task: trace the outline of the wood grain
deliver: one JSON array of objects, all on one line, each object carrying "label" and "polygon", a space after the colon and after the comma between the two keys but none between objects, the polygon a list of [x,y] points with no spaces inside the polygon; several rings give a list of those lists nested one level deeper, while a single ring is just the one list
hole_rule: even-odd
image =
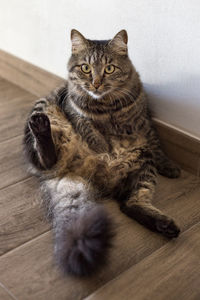
[{"label": "wood grain", "polygon": [[183,300],[189,300],[200,299],[200,265],[199,261],[200,255],[200,223],[199,223],[186,232],[177,240],[167,244],[122,274],[117,278],[110,282],[92,295],[86,298],[88,300],[96,300],[109,299],[116,300],[127,299],[147,300],[145,299],[174,300],[180,299]]},{"label": "wood grain", "polygon": [[[107,282],[108,282],[124,271],[135,265],[161,247],[167,243],[173,250],[174,241],[169,241],[165,238],[155,233],[151,232],[136,222],[123,215],[119,210],[117,204],[110,200],[105,202],[106,207],[113,219],[116,225],[116,236],[114,240],[114,246],[111,250],[107,264],[100,272],[88,279],[78,279],[68,276],[64,278],[60,275],[53,263],[53,250],[51,232],[46,233],[35,239],[1,256],[0,261],[0,280],[15,294],[18,299],[47,299],[52,300],[56,298],[60,300],[65,299],[75,300],[82,299],[93,292]],[[168,212],[177,220],[183,231],[186,230],[196,222],[200,222],[200,208],[198,204],[199,199],[200,187],[199,182],[194,176],[184,172],[181,179],[175,180],[168,180],[161,177],[155,200],[156,205],[163,208]],[[105,299],[113,299],[106,296]]]},{"label": "wood grain", "polygon": [[49,226],[45,219],[40,203],[40,196],[38,190],[38,183],[35,178],[31,178],[8,187],[1,190],[0,197],[0,255],[14,248],[39,235],[43,233],[49,229]]},{"label": "wood grain", "polygon": [[199,217],[200,213],[199,197],[200,193],[200,180],[198,177],[194,176],[187,172],[182,171],[181,177],[177,179],[170,179],[160,176],[159,177],[158,183],[155,196],[153,200],[153,204],[167,214],[173,217],[177,222],[180,226],[183,232],[196,223],[200,221]]},{"label": "wood grain", "polygon": [[12,98],[13,96],[18,94],[20,90],[22,93],[27,92],[23,90],[16,85],[15,85],[4,79],[0,77],[0,104],[5,104],[9,102],[7,101],[12,101]]},{"label": "wood grain", "polygon": [[64,82],[64,79],[57,76],[53,74],[35,66],[34,65],[4,51],[0,50],[0,76],[17,85],[28,91],[33,94],[39,96],[43,96],[49,93],[50,91]]},{"label": "wood grain", "polygon": [[25,179],[25,178],[29,177],[28,173],[27,175],[22,148],[22,136],[19,136],[0,143],[0,189],[7,186]]},{"label": "wood grain", "polygon": [[1,287],[1,282],[0,285],[0,299],[3,300],[14,300],[12,299],[17,300],[14,296],[10,295],[6,289],[2,286]]},{"label": "wood grain", "polygon": [[0,80],[0,142],[9,139],[18,135],[22,135],[26,118],[32,106],[36,99],[36,97],[20,88],[4,80]]}]

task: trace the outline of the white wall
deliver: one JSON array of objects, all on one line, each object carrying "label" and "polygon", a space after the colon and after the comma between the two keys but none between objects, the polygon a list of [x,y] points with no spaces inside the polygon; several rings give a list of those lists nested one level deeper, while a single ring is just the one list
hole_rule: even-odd
[{"label": "white wall", "polygon": [[86,37],[93,39],[105,39],[110,38],[121,29],[127,29],[129,36],[129,52],[132,59],[141,76],[150,97],[150,103],[156,117],[183,130],[200,138],[200,65],[199,61],[200,53],[200,1],[195,0],[68,0],[0,0],[0,48],[43,68],[63,77],[66,77],[66,61],[70,54],[70,29],[75,28],[82,32]]}]

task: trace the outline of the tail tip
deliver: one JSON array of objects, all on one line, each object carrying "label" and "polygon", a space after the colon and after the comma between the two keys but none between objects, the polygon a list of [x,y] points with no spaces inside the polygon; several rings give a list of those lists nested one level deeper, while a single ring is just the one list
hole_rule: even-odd
[{"label": "tail tip", "polygon": [[64,274],[71,274],[77,276],[89,276],[106,263],[109,249],[112,245],[111,243],[114,232],[112,223],[103,207],[99,205],[89,210],[84,212],[74,219],[70,226],[63,224],[58,232],[57,232],[55,248],[55,255],[58,266]]}]

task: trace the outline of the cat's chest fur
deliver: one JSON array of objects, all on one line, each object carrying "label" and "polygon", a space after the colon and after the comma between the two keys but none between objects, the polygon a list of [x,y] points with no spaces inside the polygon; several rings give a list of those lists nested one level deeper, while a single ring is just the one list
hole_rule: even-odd
[{"label": "cat's chest fur", "polygon": [[[103,139],[116,149],[117,148],[121,148],[128,149],[132,148],[136,146],[142,146],[147,143],[145,136],[145,130],[148,126],[148,121],[146,117],[145,102],[145,98],[141,97],[138,104],[137,101],[129,103],[128,105],[121,106],[111,109],[105,107],[104,111],[100,113],[95,107],[99,107],[98,103],[92,102],[87,106],[81,102],[78,102],[77,98],[76,99],[77,101],[73,102],[71,98],[68,103],[66,113],[68,119],[71,120],[73,126],[76,132],[82,136],[83,140],[87,141],[87,138],[84,136],[85,132],[89,132],[93,131],[94,137],[95,139],[95,133],[98,139],[98,133],[100,133]],[[81,130],[78,129],[81,127]],[[94,128],[94,131],[91,129]]]},{"label": "cat's chest fur", "polygon": [[107,119],[98,121],[93,121],[93,125],[104,135],[113,135],[117,137],[118,136],[122,135],[127,136],[134,135],[135,133],[133,124],[129,121],[127,121],[125,117],[121,116],[109,115]]}]

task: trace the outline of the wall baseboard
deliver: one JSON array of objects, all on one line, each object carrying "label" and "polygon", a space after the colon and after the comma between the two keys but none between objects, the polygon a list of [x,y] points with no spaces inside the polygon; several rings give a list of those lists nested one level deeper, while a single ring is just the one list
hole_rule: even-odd
[{"label": "wall baseboard", "polygon": [[[0,50],[0,77],[1,77],[19,86],[33,94],[38,97],[46,95],[52,90],[56,87],[62,84],[65,80],[49,72],[31,64],[4,51]],[[156,126],[163,147],[170,158],[177,162],[182,168],[198,176],[200,175],[200,141],[180,131],[170,127],[157,120],[154,120],[155,128]]]},{"label": "wall baseboard", "polygon": [[170,158],[175,161],[184,169],[192,173],[197,176],[200,176],[200,141],[190,136],[161,123],[161,122],[153,120],[159,135],[162,146],[165,151]]},{"label": "wall baseboard", "polygon": [[36,66],[4,51],[0,49],[0,77],[4,78],[13,83],[19,86],[33,94],[39,97],[46,95],[53,89],[57,86],[61,85],[64,81],[64,79],[51,73]]}]

